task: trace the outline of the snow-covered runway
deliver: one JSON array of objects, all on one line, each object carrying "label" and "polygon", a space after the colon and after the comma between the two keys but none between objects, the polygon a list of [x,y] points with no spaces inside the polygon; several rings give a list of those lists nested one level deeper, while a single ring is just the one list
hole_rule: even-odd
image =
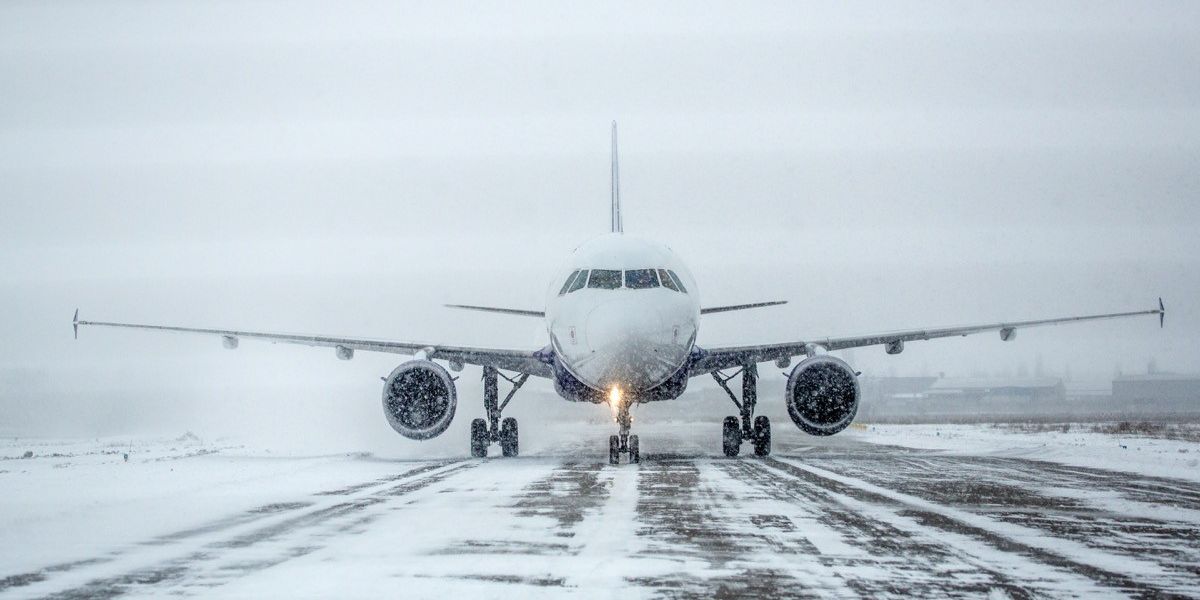
[{"label": "snow-covered runway", "polygon": [[1200,483],[1024,459],[872,444],[852,435],[823,440],[783,435],[770,459],[716,457],[715,438],[712,428],[664,427],[644,431],[643,465],[606,465],[600,441],[572,435],[520,459],[387,460],[367,455],[268,457],[235,447],[171,445],[141,449],[130,462],[85,444],[48,455],[0,462],[0,479],[6,491],[0,543],[0,598],[29,597],[71,598],[155,596],[248,597],[459,597],[466,596],[692,597],[1065,596],[1200,594]]}]

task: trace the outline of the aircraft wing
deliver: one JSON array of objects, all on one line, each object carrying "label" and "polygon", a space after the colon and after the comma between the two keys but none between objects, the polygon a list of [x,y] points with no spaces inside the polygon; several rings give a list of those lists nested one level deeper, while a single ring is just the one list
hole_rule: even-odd
[{"label": "aircraft wing", "polygon": [[380,352],[407,355],[412,355],[424,351],[428,359],[439,359],[466,364],[485,366],[550,378],[554,373],[550,364],[542,359],[544,355],[539,351],[466,347],[410,342],[316,335],[259,332],[93,321],[79,320],[77,309],[73,322],[77,338],[79,326],[92,326],[203,334],[220,336],[227,348],[236,348],[240,338],[257,339],[271,342],[335,348],[339,358],[351,358],[354,351]]},{"label": "aircraft wing", "polygon": [[951,327],[907,330],[853,337],[815,339],[791,342],[703,349],[697,360],[693,361],[690,374],[694,376],[721,369],[738,367],[748,364],[777,360],[824,350],[831,351],[876,345],[887,345],[889,352],[899,352],[905,342],[967,335],[992,331],[999,331],[1001,339],[1006,341],[1012,339],[1018,329],[1037,326],[1148,315],[1159,315],[1161,327],[1165,309],[1160,297],[1158,309],[1117,313]]}]

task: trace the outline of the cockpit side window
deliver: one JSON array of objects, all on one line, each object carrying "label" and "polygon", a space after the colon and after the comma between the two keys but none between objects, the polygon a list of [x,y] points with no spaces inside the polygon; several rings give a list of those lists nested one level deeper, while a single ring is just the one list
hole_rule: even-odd
[{"label": "cockpit side window", "polygon": [[616,289],[621,287],[622,281],[622,272],[618,270],[592,269],[587,284],[587,288],[612,289]]},{"label": "cockpit side window", "polygon": [[687,290],[680,279],[677,275],[673,270],[667,270],[668,273],[675,284],[678,288],[679,291],[686,294]]},{"label": "cockpit side window", "polygon": [[588,270],[580,270],[567,290],[567,293],[575,292],[583,287],[586,283],[588,279]]},{"label": "cockpit side window", "polygon": [[633,289],[644,289],[648,288],[659,287],[659,280],[654,269],[638,269],[634,270],[625,270],[625,287]]},{"label": "cockpit side window", "polygon": [[576,270],[572,272],[564,283],[558,295],[561,296],[567,293],[572,284],[579,275],[581,270]]},{"label": "cockpit side window", "polygon": [[658,275],[662,282],[662,286],[677,292],[681,291],[674,281],[665,269],[658,269],[657,271]]}]

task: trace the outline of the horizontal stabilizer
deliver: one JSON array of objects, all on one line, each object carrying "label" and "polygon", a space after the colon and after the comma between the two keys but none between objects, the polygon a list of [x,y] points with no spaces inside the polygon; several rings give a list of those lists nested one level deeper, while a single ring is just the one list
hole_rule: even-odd
[{"label": "horizontal stabilizer", "polygon": [[446,307],[497,313],[544,318],[546,314],[542,311],[538,311],[490,307],[469,305],[445,304]]},{"label": "horizontal stabilizer", "polygon": [[787,304],[786,300],[782,301],[772,301],[756,303],[703,308],[700,310],[701,314],[706,314],[733,311],[757,308],[778,305]]}]

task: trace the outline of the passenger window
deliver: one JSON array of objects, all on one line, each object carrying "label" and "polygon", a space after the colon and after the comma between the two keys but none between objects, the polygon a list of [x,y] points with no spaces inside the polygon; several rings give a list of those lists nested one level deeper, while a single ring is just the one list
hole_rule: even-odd
[{"label": "passenger window", "polygon": [[617,270],[592,269],[590,277],[587,283],[587,288],[612,289],[616,289],[621,287],[622,281],[622,272]]},{"label": "passenger window", "polygon": [[677,292],[681,291],[680,290],[665,269],[658,269],[657,271],[662,283],[662,286]]},{"label": "passenger window", "polygon": [[687,290],[683,284],[681,280],[673,270],[668,270],[668,273],[675,284],[678,288],[679,291],[686,294]]},{"label": "passenger window", "polygon": [[644,289],[648,288],[659,287],[659,281],[654,269],[638,269],[636,270],[625,270],[625,287],[633,289]]},{"label": "passenger window", "polygon": [[572,283],[567,291],[569,293],[579,290],[584,286],[588,279],[588,270],[580,270],[577,276]]},{"label": "passenger window", "polygon": [[561,296],[565,294],[568,290],[576,278],[580,274],[580,270],[576,270],[572,272],[564,283],[558,295]]}]

